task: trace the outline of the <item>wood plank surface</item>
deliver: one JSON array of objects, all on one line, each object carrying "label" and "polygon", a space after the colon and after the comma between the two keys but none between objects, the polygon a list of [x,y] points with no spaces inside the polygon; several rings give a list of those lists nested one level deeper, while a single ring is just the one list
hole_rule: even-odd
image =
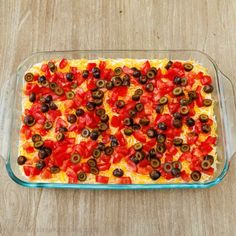
[{"label": "wood plank surface", "polygon": [[[212,56],[220,67],[232,80],[236,81],[235,63],[236,59],[236,1],[232,0],[143,0],[80,0],[76,1],[62,0],[44,0],[40,1],[16,0],[0,0],[0,85],[14,74],[18,64],[32,52],[54,50],[85,49],[195,49],[202,50]],[[71,190],[29,189],[17,185],[8,177],[4,162],[0,159],[0,235],[30,235],[107,235],[111,236],[148,235],[236,235],[236,160],[232,160],[229,172],[223,182],[217,186],[210,189],[200,190],[131,191],[93,191]]]}]

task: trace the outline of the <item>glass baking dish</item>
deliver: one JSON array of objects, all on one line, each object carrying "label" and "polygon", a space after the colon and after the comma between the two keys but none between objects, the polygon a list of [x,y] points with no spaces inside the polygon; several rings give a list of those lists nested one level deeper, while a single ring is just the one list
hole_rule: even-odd
[{"label": "glass baking dish", "polygon": [[[1,90],[0,104],[0,131],[1,135],[0,144],[1,155],[5,162],[9,176],[17,183],[23,186],[28,187],[61,188],[86,189],[114,189],[118,190],[125,189],[156,189],[179,188],[207,188],[218,184],[224,177],[228,170],[231,158],[235,155],[236,149],[236,140],[234,136],[236,132],[235,119],[236,119],[235,96],[233,84],[219,69],[213,60],[206,54],[200,51],[192,50],[115,50],[77,51],[68,51],[46,52],[35,53],[24,60],[19,66],[14,76],[10,79],[6,81]],[[148,59],[157,59],[167,58],[170,60],[195,60],[207,68],[209,73],[214,80],[213,85],[215,89],[212,95],[216,103],[214,107],[218,129],[217,130],[218,135],[217,150],[219,162],[217,169],[212,179],[206,182],[200,183],[185,183],[147,184],[129,184],[125,185],[115,184],[69,184],[38,182],[29,182],[21,173],[17,164],[19,133],[21,125],[22,101],[23,75],[34,64],[44,60],[57,59],[61,58],[74,59],[84,58],[88,59],[105,58],[111,58],[115,59],[119,58]]]}]

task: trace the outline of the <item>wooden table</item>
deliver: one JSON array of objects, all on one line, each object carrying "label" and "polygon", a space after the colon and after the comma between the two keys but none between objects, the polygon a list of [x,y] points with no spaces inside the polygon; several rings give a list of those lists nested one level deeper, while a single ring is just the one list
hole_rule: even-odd
[{"label": "wooden table", "polygon": [[[95,49],[199,49],[211,55],[220,67],[231,79],[235,79],[236,45],[235,23],[236,19],[236,1],[232,0],[205,1],[185,0],[176,1],[172,0],[166,1],[110,0],[54,1],[0,0],[0,53],[1,57],[0,70],[1,83],[15,73],[17,66],[22,60],[33,52],[48,50]],[[2,159],[0,165],[0,235],[118,235],[236,235],[236,166],[236,160],[232,161],[229,173],[222,183],[210,189],[200,190],[131,191],[91,191],[67,190],[29,189],[16,185],[8,176]]]}]

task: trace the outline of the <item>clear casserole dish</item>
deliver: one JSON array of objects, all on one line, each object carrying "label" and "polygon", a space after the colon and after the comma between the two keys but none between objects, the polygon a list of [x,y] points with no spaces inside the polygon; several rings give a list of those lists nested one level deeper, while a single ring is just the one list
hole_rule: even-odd
[{"label": "clear casserole dish", "polygon": [[[26,187],[64,188],[93,189],[155,189],[178,188],[205,188],[213,186],[221,182],[228,170],[231,158],[234,156],[236,148],[236,142],[233,135],[236,131],[235,122],[236,113],[234,88],[232,83],[219,69],[212,59],[206,54],[200,51],[188,50],[127,50],[121,51],[75,51],[53,52],[47,52],[35,53],[23,61],[18,68],[16,74],[10,79],[6,81],[1,90],[1,115],[0,120],[1,128],[1,156],[5,161],[7,170],[10,177],[17,183]],[[41,182],[31,182],[22,175],[16,161],[18,154],[19,146],[19,132],[21,127],[22,101],[23,77],[27,70],[33,65],[44,60],[57,59],[62,59],[60,58],[75,59],[83,58],[88,59],[105,58],[118,59],[116,58],[151,59],[157,59],[167,58],[170,60],[181,60],[185,61],[190,59],[198,62],[208,69],[208,73],[213,79],[214,90],[212,96],[215,102],[214,111],[216,118],[218,139],[216,149],[219,163],[212,179],[205,182],[184,183],[144,184],[127,184],[123,185],[119,184],[72,184]]]}]

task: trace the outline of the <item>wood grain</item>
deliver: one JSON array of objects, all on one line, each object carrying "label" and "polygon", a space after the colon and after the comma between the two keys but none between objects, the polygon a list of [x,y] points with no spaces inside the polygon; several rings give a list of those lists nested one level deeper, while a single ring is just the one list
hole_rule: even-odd
[{"label": "wood grain", "polygon": [[[213,57],[221,68],[231,79],[235,80],[236,42],[235,24],[236,20],[236,1],[232,0],[182,0],[154,1],[137,0],[105,1],[93,0],[67,1],[45,0],[39,1],[17,0],[0,0],[0,73],[1,83],[15,73],[17,66],[22,60],[33,52],[48,50],[91,49],[179,49],[183,48],[203,50]],[[6,172],[3,160],[0,160],[0,235],[112,235],[195,235],[236,235],[236,185],[236,161],[232,161],[229,173],[223,182],[219,185],[210,189],[202,190],[132,191],[90,191],[68,190],[27,189],[17,185],[11,181]]]}]

